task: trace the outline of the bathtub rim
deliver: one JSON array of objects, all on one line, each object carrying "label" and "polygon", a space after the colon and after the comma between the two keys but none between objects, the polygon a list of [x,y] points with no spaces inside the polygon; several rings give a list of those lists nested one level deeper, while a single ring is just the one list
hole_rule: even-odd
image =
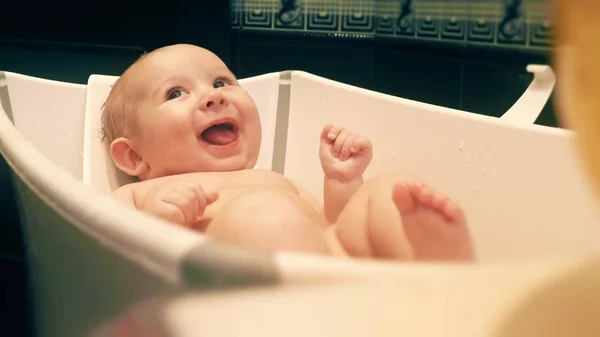
[{"label": "bathtub rim", "polygon": [[[0,150],[14,174],[30,189],[58,214],[73,225],[107,247],[174,283],[185,284],[185,269],[194,266],[189,258],[199,250],[204,250],[206,243],[212,241],[205,236],[192,233],[131,209],[115,201],[107,195],[101,195],[69,175],[49,160],[21,135],[5,113],[0,114]],[[351,262],[313,256],[301,253],[278,252],[271,254],[282,277],[285,281],[331,277],[335,274],[351,276],[375,269],[395,269],[396,264],[377,261],[369,261]],[[340,82],[299,70],[279,71],[282,76],[280,84],[292,86],[294,76],[308,77],[314,80],[343,87],[351,91],[359,91],[391,101],[402,101],[406,104],[422,108],[432,109],[440,113],[459,115],[463,118],[474,118],[487,123],[506,123],[498,118],[417,101],[382,93]],[[558,134],[563,137],[571,137],[571,131],[534,124],[518,124],[510,123],[510,127],[526,129],[530,131]],[[137,229],[142,229],[150,225],[155,233],[154,240],[143,239],[143,244],[135,234]],[[32,80],[61,85],[81,85],[53,80],[43,79],[11,72],[3,72],[8,75],[26,77]],[[127,242],[126,237],[136,237],[133,252],[131,242]],[[161,247],[178,247],[177,253]],[[90,210],[84,213],[69,211],[82,209]],[[166,245],[164,240],[170,240],[172,244]],[[60,202],[51,202],[52,198]],[[106,229],[111,229],[108,236]]]}]

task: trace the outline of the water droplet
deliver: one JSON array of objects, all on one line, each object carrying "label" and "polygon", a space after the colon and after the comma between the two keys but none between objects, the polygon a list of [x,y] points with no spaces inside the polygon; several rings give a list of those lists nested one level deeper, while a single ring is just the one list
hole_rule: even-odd
[{"label": "water droplet", "polygon": [[466,160],[467,163],[470,163],[471,161],[470,157],[467,157]]},{"label": "water droplet", "polygon": [[392,156],[392,158],[396,158],[396,153],[393,153]]},{"label": "water droplet", "polygon": [[431,118],[428,117],[427,120],[428,122],[431,121]]}]

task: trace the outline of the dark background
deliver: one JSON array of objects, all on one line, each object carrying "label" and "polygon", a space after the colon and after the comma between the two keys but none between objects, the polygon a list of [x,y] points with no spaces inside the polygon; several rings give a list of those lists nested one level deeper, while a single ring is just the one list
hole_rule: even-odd
[{"label": "dark background", "polygon": [[[14,1],[0,6],[0,69],[38,77],[85,84],[91,73],[118,75],[143,52],[172,43],[190,43],[204,46],[219,55],[240,78],[281,70],[304,70],[321,76],[390,94],[476,113],[499,116],[515,102],[531,82],[533,76],[524,70],[528,63],[549,64],[550,41],[544,42],[541,47],[534,48],[528,43],[471,43],[465,39],[457,42],[434,39],[402,37],[397,34],[329,34],[323,31],[266,29],[263,21],[252,21],[257,12],[246,13],[238,0],[192,1],[188,0],[155,2],[137,1],[119,2],[112,0],[97,2],[63,3],[59,2],[37,3]],[[22,336],[33,330],[27,319],[28,306],[34,305],[27,300],[26,256],[19,223],[18,211],[13,198],[9,169],[4,160],[0,159],[0,321],[1,336]],[[535,123],[552,126],[557,125],[551,100]],[[511,12],[504,7],[498,20],[504,20]],[[504,6],[511,1],[497,1]],[[464,28],[473,22],[466,20]],[[417,23],[420,17],[413,15]]]}]

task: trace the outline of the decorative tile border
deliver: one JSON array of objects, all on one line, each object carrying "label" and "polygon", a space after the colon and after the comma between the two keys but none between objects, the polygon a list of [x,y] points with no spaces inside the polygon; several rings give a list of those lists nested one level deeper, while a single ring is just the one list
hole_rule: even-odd
[{"label": "decorative tile border", "polygon": [[340,34],[367,37],[381,36],[411,38],[415,39],[452,41],[460,43],[501,45],[517,48],[527,48],[546,49],[552,46],[552,28],[550,22],[549,6],[546,0],[231,0],[231,24],[234,29],[255,30],[280,30],[310,33]]}]

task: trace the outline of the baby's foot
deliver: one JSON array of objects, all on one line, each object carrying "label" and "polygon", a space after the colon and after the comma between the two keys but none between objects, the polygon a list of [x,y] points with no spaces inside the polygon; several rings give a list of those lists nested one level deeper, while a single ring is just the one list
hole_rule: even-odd
[{"label": "baby's foot", "polygon": [[445,196],[419,183],[413,182],[404,182],[396,185],[393,190],[392,198],[401,216],[405,234],[413,249],[415,260],[426,261],[472,261],[474,257],[471,235],[467,226],[463,211]]}]

